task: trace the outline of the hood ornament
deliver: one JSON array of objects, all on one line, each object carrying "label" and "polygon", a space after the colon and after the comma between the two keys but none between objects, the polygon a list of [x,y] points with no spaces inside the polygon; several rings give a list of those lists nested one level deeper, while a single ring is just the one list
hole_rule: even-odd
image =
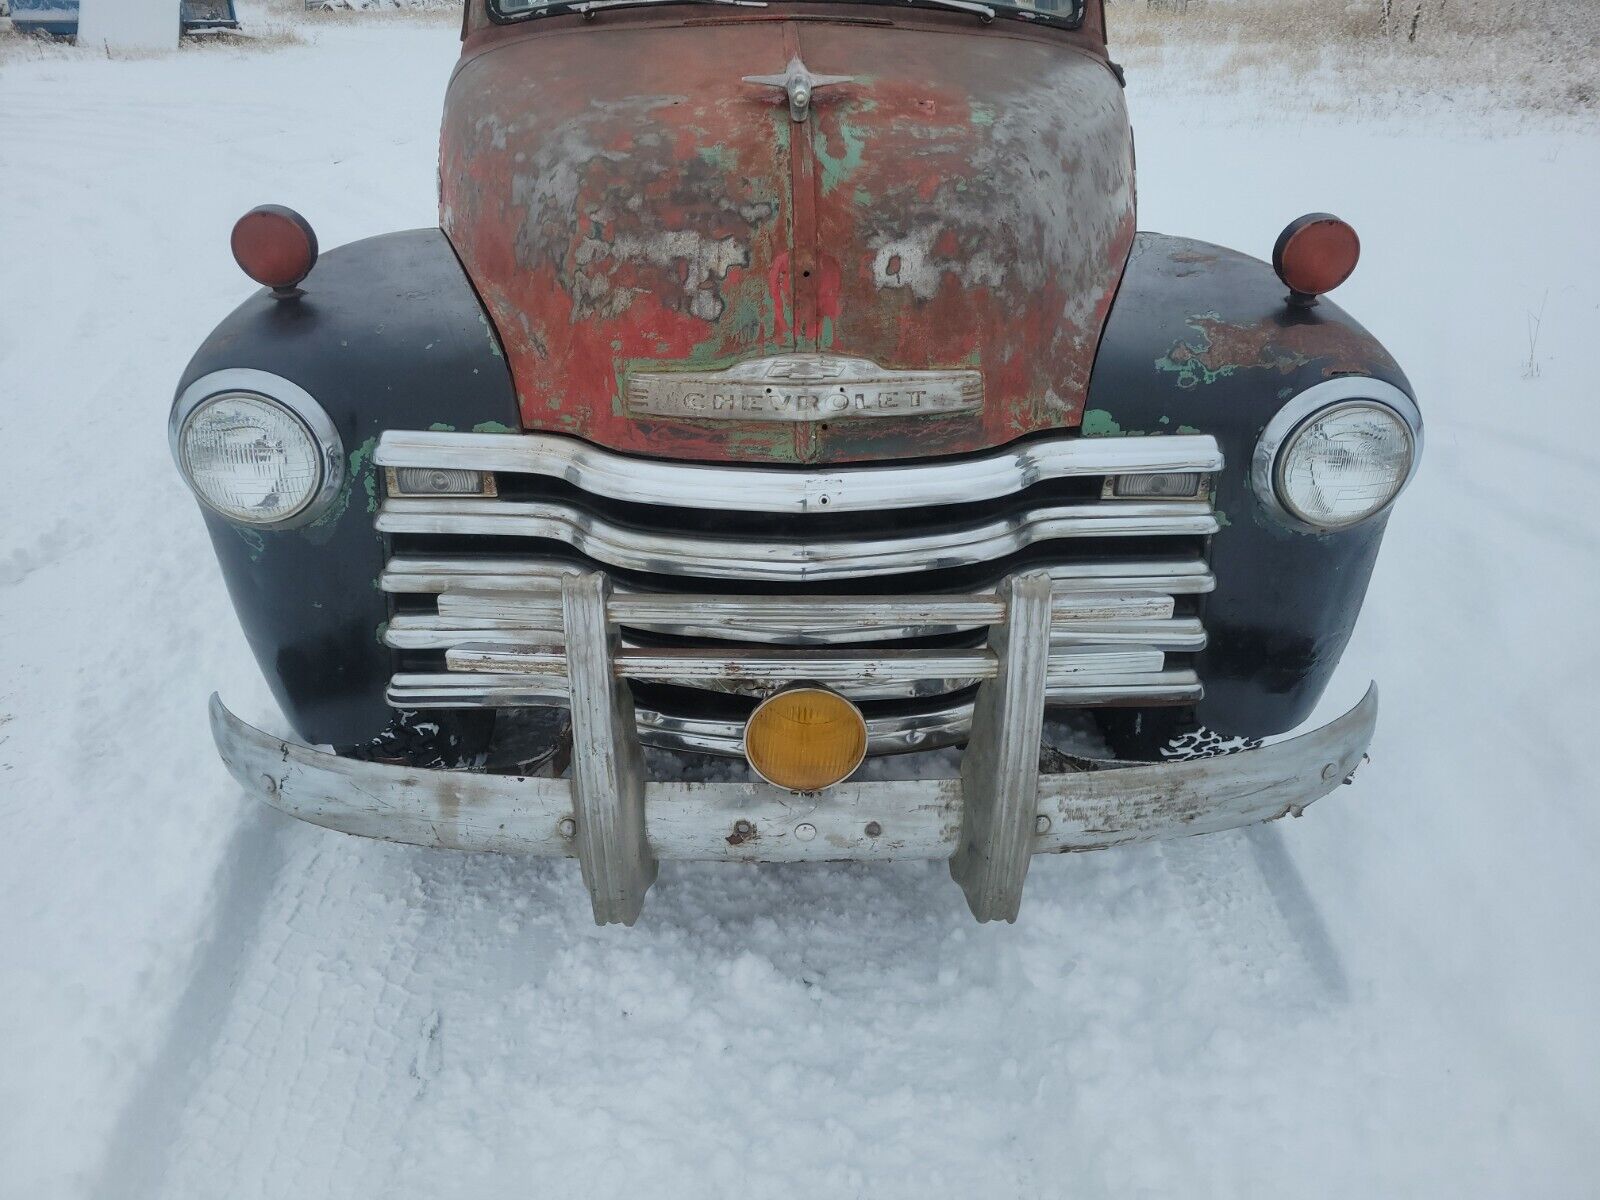
[{"label": "hood ornament", "polygon": [[812,75],[797,53],[788,63],[783,74],[743,76],[743,82],[756,85],[783,88],[787,94],[792,122],[806,122],[813,94],[816,88],[854,82],[854,76]]}]

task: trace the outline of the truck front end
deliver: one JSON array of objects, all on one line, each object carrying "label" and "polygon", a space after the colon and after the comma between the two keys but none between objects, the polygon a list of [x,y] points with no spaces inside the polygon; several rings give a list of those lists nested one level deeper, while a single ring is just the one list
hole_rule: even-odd
[{"label": "truck front end", "polygon": [[[1098,4],[742,4],[720,11],[662,0],[561,4],[472,0],[443,121],[441,227],[371,239],[318,257],[310,227],[287,209],[257,209],[235,231],[235,253],[264,289],[223,322],[187,371],[171,418],[176,459],[197,494],[241,620],[297,739],[262,734],[212,700],[217,745],[238,781],[285,811],[338,830],[428,845],[577,856],[599,922],[633,923],[663,857],[763,861],[944,857],[978,920],[1015,919],[1031,855],[1217,830],[1297,812],[1352,777],[1375,724],[1375,693],[1330,726],[1267,745],[1310,715],[1350,635],[1391,504],[1416,468],[1422,423],[1400,370],[1368,334],[1320,295],[1355,266],[1349,226],[1320,215],[1286,229],[1273,266],[1215,246],[1135,231],[1131,135]],[[959,746],[955,778],[856,779],[864,759]],[[1052,729],[1073,711],[1093,720],[1110,754],[1062,753]],[[685,783],[673,756],[743,759],[745,779]]]}]

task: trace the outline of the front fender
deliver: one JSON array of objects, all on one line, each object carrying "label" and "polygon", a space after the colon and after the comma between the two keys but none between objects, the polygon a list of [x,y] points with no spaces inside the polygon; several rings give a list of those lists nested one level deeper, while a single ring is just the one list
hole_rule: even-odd
[{"label": "front fender", "polygon": [[1287,290],[1267,264],[1237,252],[1192,240],[1140,233],[1097,354],[1083,426],[1083,436],[1151,436],[1198,431],[1216,436],[1227,463],[1214,488],[1221,529],[1212,540],[1211,559],[1218,586],[1201,604],[1209,642],[1196,663],[1206,694],[1193,713],[1142,714],[1140,721],[1173,729],[1186,722],[1248,739],[1280,733],[1304,721],[1317,702],[1352,633],[1383,534],[1387,513],[1350,530],[1320,535],[1291,530],[1262,500],[1250,483],[1251,455],[1266,424],[1288,399],[1316,383],[1338,376],[1369,376],[1412,393],[1395,360],[1358,324],[1326,298],[1308,310],[1287,305]]},{"label": "front fender", "polygon": [[447,240],[438,229],[421,229],[367,239],[331,251],[318,262],[298,299],[278,300],[262,289],[226,318],[202,345],[183,375],[178,392],[215,371],[248,367],[280,375],[307,390],[330,416],[342,441],[346,468],[343,488],[324,517],[301,528],[275,531],[236,525],[201,507],[223,574],[246,636],[289,722],[306,741],[346,747],[367,743],[386,729],[395,715],[383,698],[394,658],[381,641],[390,606],[377,584],[385,556],[383,541],[372,525],[380,491],[372,451],[384,429],[516,430],[517,399],[498,339]]}]

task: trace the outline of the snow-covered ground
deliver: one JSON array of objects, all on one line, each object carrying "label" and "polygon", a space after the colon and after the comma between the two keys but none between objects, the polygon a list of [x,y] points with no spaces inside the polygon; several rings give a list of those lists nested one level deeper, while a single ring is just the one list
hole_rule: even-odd
[{"label": "snow-covered ground", "polygon": [[1017,926],[975,927],[941,864],[785,869],[668,864],[636,929],[593,927],[575,864],[455,855],[351,839],[289,821],[240,797],[208,745],[203,700],[216,687],[248,716],[275,721],[164,439],[172,385],[197,341],[249,290],[226,251],[231,220],[264,199],[308,213],[326,244],[433,221],[436,117],[455,42],[447,24],[325,26],[312,43],[264,52],[217,45],[134,63],[56,53],[0,58],[0,1097],[0,1195],[13,1198],[798,1196],[1577,1197],[1600,1187],[1600,800],[1593,747],[1600,651],[1587,631],[1600,583],[1594,391],[1600,135],[1568,125],[1486,136],[1446,106],[1402,124],[1283,114],[1273,99],[1180,93],[1176,74],[1133,74],[1143,224],[1265,252],[1287,217],[1329,208],[1361,229],[1366,261],[1340,296],[1406,363],[1430,421],[1424,468],[1393,521],[1360,629],[1319,718],[1345,707],[1377,676],[1386,705],[1370,768],[1299,822],[1180,844],[1036,861]]}]

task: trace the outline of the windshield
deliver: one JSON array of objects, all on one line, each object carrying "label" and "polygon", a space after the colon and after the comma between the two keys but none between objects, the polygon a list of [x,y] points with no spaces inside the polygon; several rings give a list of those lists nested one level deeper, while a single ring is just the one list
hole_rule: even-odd
[{"label": "windshield", "polygon": [[[1006,17],[1070,28],[1077,28],[1083,20],[1086,0],[1018,0],[1008,3],[989,0],[837,0],[837,2],[951,9],[971,11],[987,20],[993,17]],[[525,18],[565,12],[587,12],[606,8],[641,7],[652,4],[685,3],[723,4],[744,7],[766,7],[766,0],[487,0],[491,16],[501,20]]]}]

